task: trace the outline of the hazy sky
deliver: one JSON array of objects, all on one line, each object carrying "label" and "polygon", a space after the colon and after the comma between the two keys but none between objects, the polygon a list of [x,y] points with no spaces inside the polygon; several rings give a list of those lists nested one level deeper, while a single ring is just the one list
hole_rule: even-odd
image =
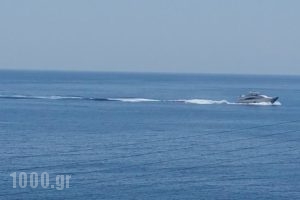
[{"label": "hazy sky", "polygon": [[147,71],[170,72],[223,73],[288,74],[300,74],[300,0],[294,0],[0,0],[0,69],[47,69],[117,71]]}]

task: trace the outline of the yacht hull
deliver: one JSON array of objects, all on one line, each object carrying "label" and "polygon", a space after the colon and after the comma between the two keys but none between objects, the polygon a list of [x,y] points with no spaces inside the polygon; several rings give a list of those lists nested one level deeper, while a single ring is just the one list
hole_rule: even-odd
[{"label": "yacht hull", "polygon": [[256,103],[271,103],[271,104],[275,103],[278,99],[280,97],[271,97],[269,98],[250,99],[240,99],[236,102],[239,103],[243,103],[247,104]]}]

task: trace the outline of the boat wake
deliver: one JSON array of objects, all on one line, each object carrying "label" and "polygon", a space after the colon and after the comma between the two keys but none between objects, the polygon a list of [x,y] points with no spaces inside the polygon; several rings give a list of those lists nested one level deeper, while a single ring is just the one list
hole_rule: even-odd
[{"label": "boat wake", "polygon": [[201,99],[187,99],[185,100],[177,100],[175,101],[182,102],[189,104],[195,104],[204,105],[219,104],[233,104],[231,103],[226,100],[217,100]]},{"label": "boat wake", "polygon": [[44,99],[55,100],[72,99],[76,100],[77,99],[83,99],[82,97],[68,96],[35,96],[19,95],[0,95],[0,98],[3,99]]},{"label": "boat wake", "polygon": [[162,100],[151,99],[139,98],[109,98],[106,100],[116,101],[129,102],[133,103],[140,102],[158,102]]},{"label": "boat wake", "polygon": [[267,106],[278,106],[283,105],[279,102],[276,102],[272,104],[271,102],[267,102],[253,103],[240,103],[230,102],[226,100],[217,100],[199,99],[192,99],[188,100],[177,100],[190,104],[197,104],[204,105],[219,104],[236,105],[250,105]]},{"label": "boat wake", "polygon": [[131,103],[148,102],[169,102],[190,104],[207,105],[211,105],[215,104],[222,105],[220,104],[227,105],[247,105],[268,106],[278,106],[283,105],[279,102],[275,102],[274,104],[270,103],[263,102],[261,103],[238,103],[230,102],[226,100],[221,100],[199,99],[189,99],[167,100],[151,99],[143,98],[129,98],[131,97],[125,98],[95,98],[91,97],[71,96],[41,96],[19,95],[0,95],[0,99],[25,99],[56,100],[77,100],[98,101],[115,101]]}]

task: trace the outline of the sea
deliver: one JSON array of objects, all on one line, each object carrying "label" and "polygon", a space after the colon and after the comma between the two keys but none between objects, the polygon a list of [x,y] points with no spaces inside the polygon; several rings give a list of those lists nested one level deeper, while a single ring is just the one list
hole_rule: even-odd
[{"label": "sea", "polygon": [[[0,75],[0,199],[6,200],[15,199],[73,199],[141,200],[156,199],[166,200],[233,199],[289,199],[300,199],[300,76],[258,75],[186,74],[144,73],[21,71],[1,70]],[[257,91],[270,96],[278,96],[279,100],[274,104],[242,104],[236,103],[239,96],[250,91]]]}]

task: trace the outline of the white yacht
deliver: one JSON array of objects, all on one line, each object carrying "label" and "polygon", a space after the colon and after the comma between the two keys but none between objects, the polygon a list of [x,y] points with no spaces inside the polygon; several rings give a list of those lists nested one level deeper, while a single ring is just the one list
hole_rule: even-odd
[{"label": "white yacht", "polygon": [[238,103],[247,103],[245,104],[254,103],[270,103],[272,104],[277,101],[279,97],[269,97],[265,95],[261,95],[260,93],[256,92],[250,92],[246,95],[241,95],[237,102]]}]

